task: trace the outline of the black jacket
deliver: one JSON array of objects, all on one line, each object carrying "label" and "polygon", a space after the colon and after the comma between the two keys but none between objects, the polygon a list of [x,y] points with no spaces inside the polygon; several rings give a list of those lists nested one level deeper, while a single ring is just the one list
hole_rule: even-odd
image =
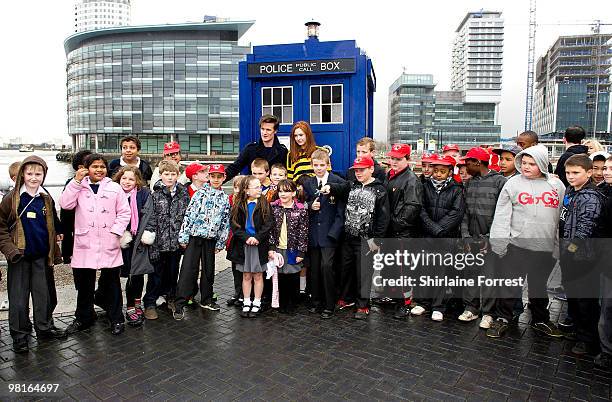
[{"label": "black jacket", "polygon": [[329,183],[330,189],[330,195],[339,197],[346,201],[345,220],[345,233],[350,236],[355,237],[360,237],[368,239],[377,238],[384,238],[387,232],[390,218],[390,211],[388,195],[385,186],[377,179],[373,179],[375,180],[364,187],[359,181],[353,182],[348,181],[343,184],[335,183]]},{"label": "black jacket", "polygon": [[270,167],[274,164],[279,163],[285,166],[287,159],[288,150],[284,145],[280,143],[276,135],[271,149],[266,149],[261,139],[257,142],[250,143],[242,150],[236,160],[226,168],[226,182],[231,180],[245,168],[248,170],[248,174],[251,174],[250,165],[256,158],[262,158],[268,161]]},{"label": "black jacket", "polygon": [[[227,259],[237,264],[245,264],[245,256],[244,249],[247,239],[252,236],[245,231],[246,219],[246,214],[245,209],[235,205],[234,208],[239,208],[239,212],[237,218],[239,226],[234,223],[233,219],[230,220],[230,224],[233,235],[230,240]],[[270,250],[269,243],[270,232],[274,223],[271,211],[268,219],[263,220],[261,214],[253,214],[253,221],[256,232],[254,236],[259,242],[258,249],[260,263],[262,266],[268,262],[268,251]]]},{"label": "black jacket", "polygon": [[460,237],[460,228],[465,210],[465,201],[462,186],[452,179],[444,185],[438,194],[431,180],[427,180],[424,184],[423,208],[420,213],[422,224],[423,235],[426,237],[451,238]]},{"label": "black jacket", "polygon": [[[329,195],[317,195],[317,187],[318,179],[315,177],[310,177],[304,184],[304,190],[308,206],[309,218],[309,247],[332,248],[337,246],[343,232],[344,226],[345,203],[342,199]],[[328,179],[328,183],[334,183],[341,184],[346,182],[334,173],[329,173]],[[321,206],[319,210],[315,211],[310,208],[315,198],[319,198]]]},{"label": "black jacket", "polygon": [[[145,159],[140,158],[139,169],[143,177],[146,182],[150,181],[152,176],[153,172],[149,163]],[[108,166],[108,176],[112,179],[115,173],[121,168],[120,160],[120,159],[115,159],[110,162]]]},{"label": "black jacket", "polygon": [[583,145],[573,145],[568,148],[560,157],[557,163],[556,168],[554,172],[559,178],[567,188],[569,184],[566,178],[565,163],[569,157],[578,154],[588,154],[588,147]]},{"label": "black jacket", "polygon": [[[386,185],[387,175],[385,169],[374,159],[374,170],[373,177],[380,181],[384,185]],[[348,169],[346,176],[346,180],[352,182],[356,182],[357,180],[353,169]]]},{"label": "black jacket", "polygon": [[405,170],[392,177],[388,177],[386,185],[389,199],[391,218],[388,230],[388,237],[401,237],[406,238],[419,236],[419,217],[423,201],[423,185],[417,176],[408,167]]}]

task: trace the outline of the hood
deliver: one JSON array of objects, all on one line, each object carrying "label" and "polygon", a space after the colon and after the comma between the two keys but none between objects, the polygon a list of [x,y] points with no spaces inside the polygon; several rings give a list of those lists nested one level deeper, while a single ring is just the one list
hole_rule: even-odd
[{"label": "hood", "polygon": [[608,152],[604,151],[597,151],[590,155],[589,156],[591,160],[595,160],[593,159],[597,156],[603,156],[606,160],[610,155]]},{"label": "hood", "polygon": [[571,155],[580,154],[588,154],[588,147],[584,145],[573,145],[568,148],[567,147],[566,153],[573,154]]},{"label": "hood", "polygon": [[517,172],[521,171],[522,156],[526,155],[531,156],[535,161],[539,169],[542,173],[548,180],[549,176],[548,169],[549,162],[548,153],[548,149],[543,145],[539,144],[528,148],[518,153],[515,158],[515,165]]},{"label": "hood", "polygon": [[41,158],[35,155],[32,155],[27,157],[22,161],[17,175],[15,184],[15,188],[16,188],[18,192],[23,184],[24,168],[26,164],[30,164],[34,163],[42,166],[44,173],[43,184],[47,174],[48,167],[45,161]]}]

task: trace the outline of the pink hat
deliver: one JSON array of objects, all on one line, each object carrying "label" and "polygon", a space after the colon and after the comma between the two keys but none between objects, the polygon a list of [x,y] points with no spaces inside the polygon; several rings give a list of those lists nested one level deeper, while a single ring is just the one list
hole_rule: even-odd
[{"label": "pink hat", "polygon": [[391,149],[391,151],[387,153],[387,156],[392,157],[398,158],[402,158],[410,155],[411,151],[411,148],[409,144],[394,144]]}]

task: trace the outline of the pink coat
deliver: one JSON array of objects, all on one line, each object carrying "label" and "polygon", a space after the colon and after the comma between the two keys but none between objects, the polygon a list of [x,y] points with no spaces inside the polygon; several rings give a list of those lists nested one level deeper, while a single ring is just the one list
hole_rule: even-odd
[{"label": "pink coat", "polygon": [[75,209],[74,246],[71,264],[72,268],[89,268],[94,269],[120,267],[123,263],[120,245],[120,238],[130,221],[131,214],[129,204],[124,192],[118,184],[106,178],[99,182],[99,188],[96,195],[91,188],[89,178],[85,177],[80,184],[73,180],[69,182],[60,197],[60,204],[62,208],[69,210]]}]

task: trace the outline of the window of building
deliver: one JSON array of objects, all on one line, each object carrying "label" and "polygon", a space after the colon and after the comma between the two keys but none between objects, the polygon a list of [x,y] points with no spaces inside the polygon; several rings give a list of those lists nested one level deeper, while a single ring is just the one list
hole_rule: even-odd
[{"label": "window of building", "polygon": [[286,87],[262,87],[262,115],[267,114],[271,114],[279,118],[281,124],[293,124],[293,89],[290,85]]},{"label": "window of building", "polygon": [[343,99],[342,94],[343,84],[337,84],[335,85],[314,85],[310,87],[310,124],[343,123]]}]

